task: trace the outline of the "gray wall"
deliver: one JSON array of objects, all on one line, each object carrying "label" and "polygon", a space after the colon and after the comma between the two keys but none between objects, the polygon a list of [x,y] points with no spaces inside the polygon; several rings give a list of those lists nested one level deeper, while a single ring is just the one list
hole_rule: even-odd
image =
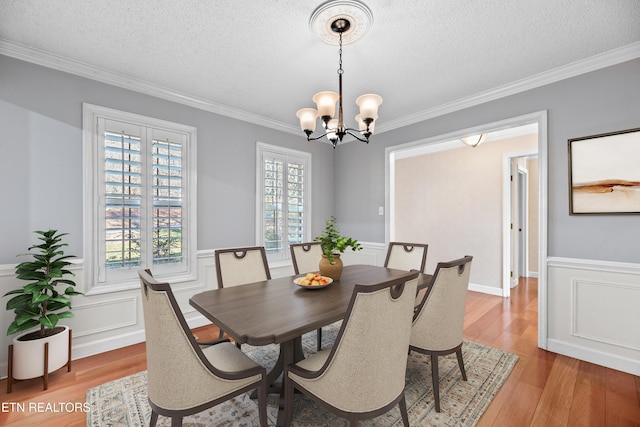
[{"label": "gray wall", "polygon": [[[351,143],[338,146],[336,162],[337,185],[341,185],[336,198],[336,213],[344,233],[364,241],[383,242],[385,234],[384,221],[378,214],[378,206],[384,206],[385,189],[384,176],[385,148],[496,121],[548,109],[548,208],[549,212],[548,233],[548,256],[624,262],[640,262],[640,215],[570,216],[568,212],[568,163],[567,140],[571,138],[640,127],[640,59],[636,59],[446,115],[373,136],[370,144]],[[384,109],[394,107],[384,104],[379,116],[384,120]]]},{"label": "gray wall", "polygon": [[0,183],[2,190],[0,205],[0,264],[13,264],[21,261],[15,257],[36,241],[32,231],[37,229],[56,228],[70,233],[68,252],[82,258],[83,207],[82,199],[82,103],[89,103],[198,127],[198,249],[210,249],[255,243],[255,145],[256,141],[312,152],[313,162],[312,233],[316,236],[324,226],[324,220],[334,212],[334,151],[328,144],[310,144],[302,137],[259,126],[32,64],[0,55]]}]

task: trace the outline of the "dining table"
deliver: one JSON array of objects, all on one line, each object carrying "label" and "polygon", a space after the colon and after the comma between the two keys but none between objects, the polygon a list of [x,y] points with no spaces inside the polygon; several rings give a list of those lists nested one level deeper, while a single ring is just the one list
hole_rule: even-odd
[{"label": "dining table", "polygon": [[[345,265],[340,278],[327,286],[319,287],[303,287],[293,282],[305,274],[281,277],[235,286],[205,291],[192,296],[189,301],[190,305],[223,330],[239,344],[246,343],[253,346],[261,346],[271,344],[279,344],[279,355],[274,367],[266,374],[270,393],[282,391],[275,383],[287,365],[304,359],[302,348],[302,335],[343,319],[346,313],[355,285],[373,285],[390,280],[405,277],[410,280],[416,277],[415,272],[401,270],[371,265]],[[418,290],[428,287],[433,279],[429,274],[418,273]]]}]

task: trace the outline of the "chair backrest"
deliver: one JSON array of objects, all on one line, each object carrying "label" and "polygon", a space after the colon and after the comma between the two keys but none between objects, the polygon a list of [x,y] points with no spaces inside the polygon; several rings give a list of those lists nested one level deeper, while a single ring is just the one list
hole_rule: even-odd
[{"label": "chair backrest", "polygon": [[218,285],[220,288],[241,285],[249,283],[271,279],[265,248],[261,246],[257,247],[248,247],[221,249],[215,251],[215,256]]},{"label": "chair backrest", "polygon": [[418,271],[404,279],[395,279],[375,285],[356,285],[354,289],[346,315],[335,342],[325,363],[317,373],[318,381],[322,383],[321,390],[313,389],[331,398],[320,397],[342,410],[349,412],[371,412],[386,406],[400,395],[404,389],[412,315],[417,283]]},{"label": "chair backrest", "polygon": [[319,263],[323,255],[321,244],[320,242],[309,242],[307,243],[291,244],[290,247],[291,256],[295,275],[299,274],[319,271]]},{"label": "chair backrest", "polygon": [[466,300],[472,261],[472,256],[466,256],[450,262],[442,262],[438,264],[431,283],[414,316],[410,345],[429,350],[451,350],[462,343]]},{"label": "chair backrest", "polygon": [[390,242],[388,248],[384,265],[385,267],[409,271],[412,270],[416,270],[422,273],[425,272],[428,244],[396,242]]},{"label": "chair backrest", "polygon": [[220,384],[220,390],[227,390],[226,381],[235,377],[218,370],[209,362],[192,335],[173,294],[169,284],[157,282],[152,276],[150,270],[140,270],[138,274],[140,279],[145,330],[147,366],[148,396],[153,403],[161,408],[175,410],[193,407],[195,402],[201,402],[202,398],[201,387],[211,390],[212,385]]}]

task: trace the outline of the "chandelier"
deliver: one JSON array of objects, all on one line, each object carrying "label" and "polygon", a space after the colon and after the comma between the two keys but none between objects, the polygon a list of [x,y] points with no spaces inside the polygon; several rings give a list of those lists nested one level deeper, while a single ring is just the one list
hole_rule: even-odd
[{"label": "chandelier", "polygon": [[[307,141],[317,140],[326,137],[334,148],[347,134],[362,142],[368,143],[374,129],[375,122],[378,117],[378,107],[383,101],[379,95],[373,94],[362,95],[355,100],[360,109],[359,113],[355,118],[358,128],[345,127],[343,113],[342,78],[344,71],[342,67],[342,54],[343,34],[348,33],[352,25],[349,15],[344,14],[330,21],[330,30],[339,36],[339,44],[338,93],[331,91],[324,91],[315,94],[312,99],[316,103],[317,109],[311,108],[304,108],[297,111],[296,115],[300,121],[300,127],[307,137]],[[325,132],[321,135],[313,137],[318,116],[320,118]],[[336,101],[338,105],[338,115],[335,119],[336,107]],[[357,2],[350,2],[352,5]],[[358,8],[364,6],[360,4]]]}]

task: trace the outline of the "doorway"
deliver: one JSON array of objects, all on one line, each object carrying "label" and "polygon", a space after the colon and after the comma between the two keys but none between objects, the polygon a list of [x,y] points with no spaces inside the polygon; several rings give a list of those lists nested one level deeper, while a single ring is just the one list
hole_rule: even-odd
[{"label": "doorway", "polygon": [[[395,180],[397,160],[409,156],[419,155],[428,152],[447,150],[460,143],[459,138],[466,135],[485,133],[507,133],[527,126],[534,127],[537,134],[537,148],[504,156],[506,160],[511,158],[538,155],[538,164],[535,176],[535,185],[538,196],[537,221],[539,233],[536,242],[538,281],[538,314],[538,342],[540,348],[546,348],[547,305],[546,300],[547,212],[547,163],[546,159],[547,145],[547,111],[539,112],[503,120],[387,148],[385,153],[386,181],[385,202],[387,215],[385,219],[385,239],[387,243],[398,238],[396,229],[398,222],[398,212],[395,212],[397,193],[407,192],[407,188],[397,187]],[[491,233],[501,236],[502,244],[497,247],[502,246],[501,273],[497,281],[491,281],[490,286],[479,287],[478,291],[509,297],[511,286],[510,273],[512,250],[519,253],[518,249],[513,250],[509,225],[511,220],[511,190],[509,185],[504,185],[503,192],[502,221],[508,225]],[[506,177],[510,175],[509,164],[505,159]],[[526,257],[521,270],[528,271]],[[482,227],[482,221],[471,224],[476,227]],[[468,182],[467,187],[472,188],[475,182]],[[475,270],[481,269],[482,265],[478,262],[478,266]],[[528,253],[529,248],[520,251]],[[527,218],[531,224],[532,218]],[[431,204],[430,209],[435,208]]]},{"label": "doorway", "polygon": [[[528,220],[529,201],[528,198],[529,193],[528,188],[528,170],[518,165],[517,180],[517,205],[518,227],[516,236],[518,252],[518,277],[529,277],[528,258],[529,227]],[[516,280],[511,286],[512,288],[519,282]]]},{"label": "doorway", "polygon": [[[504,158],[505,172],[503,176],[503,233],[508,236],[503,243],[503,265],[508,266],[503,271],[503,277],[502,288],[504,297],[509,297],[511,289],[518,285],[520,277],[537,276],[539,266],[537,261],[538,227],[537,215],[539,202],[538,189],[535,185],[538,168],[537,148],[528,152],[512,153],[505,154]],[[534,179],[529,180],[532,174]]]}]

